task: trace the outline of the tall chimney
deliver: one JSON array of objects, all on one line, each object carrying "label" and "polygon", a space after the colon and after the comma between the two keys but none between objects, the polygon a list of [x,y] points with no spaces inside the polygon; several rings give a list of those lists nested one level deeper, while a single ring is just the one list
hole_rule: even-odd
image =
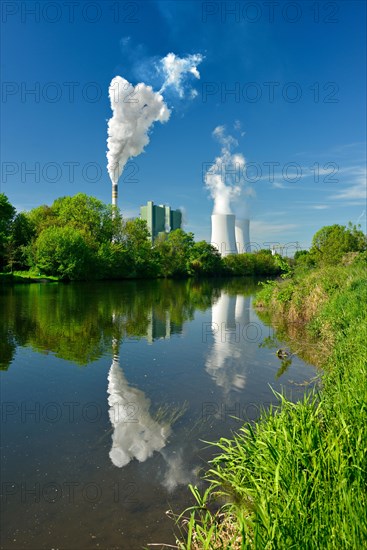
[{"label": "tall chimney", "polygon": [[213,214],[211,217],[212,227],[211,244],[216,247],[222,256],[226,256],[230,254],[236,254],[237,250],[235,236],[235,215],[231,214]]},{"label": "tall chimney", "polygon": [[118,183],[112,183],[112,216],[114,219],[115,215],[115,209],[117,208],[118,194]]},{"label": "tall chimney", "polygon": [[118,191],[118,184],[116,183],[112,183],[112,205],[116,207],[117,207]]}]

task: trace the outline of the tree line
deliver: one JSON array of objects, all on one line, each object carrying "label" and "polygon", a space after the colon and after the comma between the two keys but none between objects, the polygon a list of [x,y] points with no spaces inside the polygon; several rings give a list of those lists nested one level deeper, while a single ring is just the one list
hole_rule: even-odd
[{"label": "tree line", "polygon": [[241,269],[229,259],[222,258],[215,247],[205,241],[195,242],[194,235],[180,229],[159,236],[152,245],[146,222],[140,219],[125,220],[118,209],[112,217],[112,207],[93,197],[80,193],[72,197],[67,196],[56,199],[51,206],[43,205],[26,212],[17,213],[5,195],[0,194],[0,271],[10,272],[26,270],[46,276],[55,276],[63,280],[77,280],[209,276],[238,274],[247,275],[276,275],[281,271],[268,250],[260,251],[254,254],[243,254]]},{"label": "tree line", "polygon": [[91,280],[141,278],[204,276],[275,276],[289,269],[296,263],[308,268],[323,262],[339,262],[345,253],[366,251],[366,237],[356,226],[345,227],[336,225],[323,228],[315,234],[311,251],[297,251],[294,260],[280,258],[279,254],[273,257],[270,250],[233,255],[222,258],[216,248],[205,241],[195,241],[193,234],[180,229],[158,236],[152,244],[146,222],[140,219],[124,220],[118,208],[112,216],[112,207],[94,197],[79,193],[72,197],[67,196],[56,199],[51,206],[43,205],[26,212],[18,213],[5,194],[0,194],[0,272],[27,271],[31,274],[57,277],[62,280]]}]

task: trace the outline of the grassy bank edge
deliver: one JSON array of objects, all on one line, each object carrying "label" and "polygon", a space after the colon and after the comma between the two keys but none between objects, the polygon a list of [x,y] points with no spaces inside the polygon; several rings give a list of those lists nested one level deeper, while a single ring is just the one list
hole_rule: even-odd
[{"label": "grassy bank edge", "polygon": [[321,391],[311,392],[295,405],[279,395],[279,408],[264,412],[255,426],[245,425],[233,439],[222,439],[215,444],[221,453],[212,460],[204,477],[210,487],[202,493],[195,487],[190,487],[198,504],[180,515],[178,522],[182,530],[176,548],[188,550],[223,548],[233,549],[252,548],[258,549],[307,548],[361,548],[367,542],[367,432],[367,396],[365,310],[367,281],[365,268],[357,262],[353,265],[328,267],[301,274],[281,282],[269,282],[257,296],[256,304],[274,319],[284,318],[284,325],[305,327],[327,353],[320,354],[324,371]]},{"label": "grassy bank edge", "polygon": [[36,273],[28,271],[16,271],[12,273],[0,273],[0,283],[8,284],[25,283],[55,282],[59,282],[60,281],[59,277],[51,276],[40,275]]}]

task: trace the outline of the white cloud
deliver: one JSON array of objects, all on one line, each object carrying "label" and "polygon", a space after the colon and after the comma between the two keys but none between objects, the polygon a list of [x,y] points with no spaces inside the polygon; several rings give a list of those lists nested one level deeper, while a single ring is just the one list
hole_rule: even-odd
[{"label": "white cloud", "polygon": [[343,181],[349,180],[349,183],[345,187],[329,197],[330,198],[336,200],[355,200],[357,199],[366,200],[366,168],[359,166],[351,166],[340,171]]}]

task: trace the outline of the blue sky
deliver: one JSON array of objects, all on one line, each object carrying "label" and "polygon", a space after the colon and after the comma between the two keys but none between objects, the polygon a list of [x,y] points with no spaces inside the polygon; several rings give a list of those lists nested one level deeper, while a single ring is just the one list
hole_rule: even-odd
[{"label": "blue sky", "polygon": [[220,154],[220,145],[212,136],[213,129],[221,124],[239,141],[235,152],[242,153],[246,160],[247,207],[251,221],[251,241],[261,244],[298,242],[301,247],[307,248],[315,231],[324,225],[353,222],[365,225],[366,146],[365,3],[361,1],[323,2],[303,1],[274,3],[273,14],[267,2],[205,2],[175,1],[115,2],[107,0],[103,2],[2,2],[2,53],[1,190],[19,210],[50,203],[59,196],[84,192],[110,203],[111,185],[106,168],[107,121],[111,115],[107,89],[112,78],[118,74],[136,85],[141,80],[158,90],[152,71],[155,61],[173,51],[177,56],[199,53],[205,58],[198,68],[201,79],[190,82],[199,94],[193,99],[166,94],[165,99],[172,111],[169,122],[154,125],[146,151],[128,163],[119,183],[119,206],[127,216],[138,215],[140,205],[149,200],[185,209],[186,230],[194,232],[197,239],[210,239],[210,217],[214,203],[204,185],[202,170]]}]

